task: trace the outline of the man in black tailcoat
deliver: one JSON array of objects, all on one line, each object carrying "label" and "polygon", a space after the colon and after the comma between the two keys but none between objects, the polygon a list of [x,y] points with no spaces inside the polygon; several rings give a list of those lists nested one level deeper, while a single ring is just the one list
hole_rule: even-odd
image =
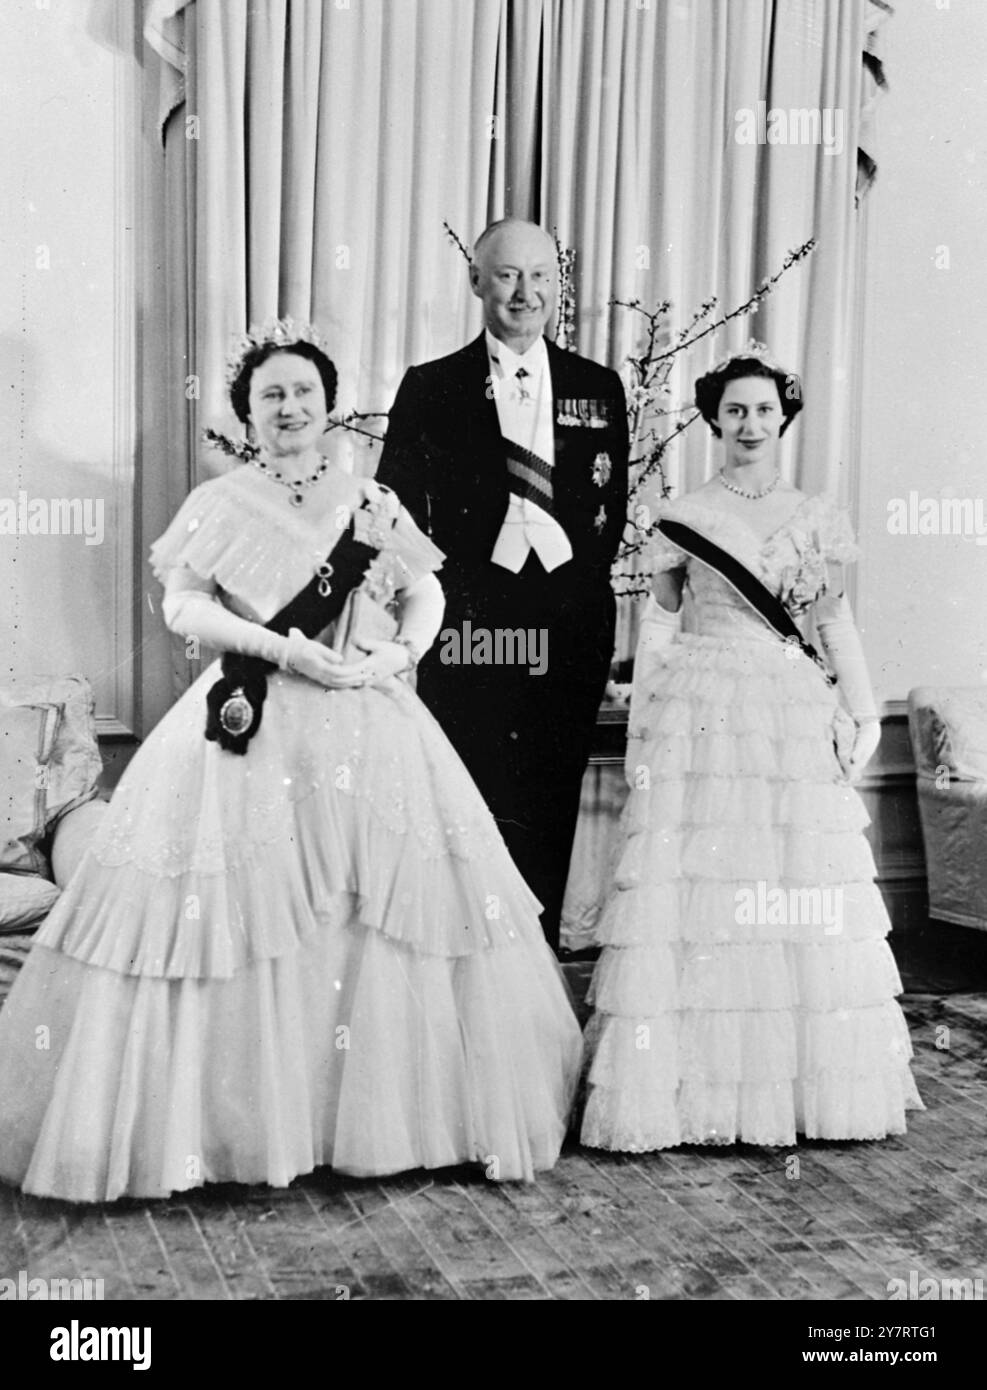
[{"label": "man in black tailcoat", "polygon": [[441,636],[419,667],[418,692],[443,726],[491,809],[515,862],[542,904],[545,936],[557,949],[561,909],[585,769],[613,652],[615,609],[609,574],[625,524],[628,446],[624,391],[616,372],[556,347],[542,335],[556,305],[557,261],[554,241],[535,224],[508,219],[489,226],[476,243],[469,274],[473,291],[484,303],[485,330],[475,341],[451,356],[408,369],[394,401],[377,478],[392,488],[447,557],[440,576],[447,601]]}]

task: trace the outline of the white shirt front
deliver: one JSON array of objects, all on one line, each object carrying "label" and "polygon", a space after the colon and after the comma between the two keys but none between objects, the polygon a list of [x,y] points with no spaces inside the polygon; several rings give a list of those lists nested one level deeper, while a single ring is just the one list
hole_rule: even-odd
[{"label": "white shirt front", "polygon": [[[554,462],[554,428],[552,387],[547,347],[540,336],[524,354],[517,354],[486,330],[486,342],[490,366],[490,376],[502,435],[538,456],[551,466]],[[492,561],[518,574],[533,549],[548,572],[572,558],[572,547],[562,526],[536,503],[512,494],[501,530],[491,556]],[[517,373],[522,366],[528,374],[518,381]]]}]

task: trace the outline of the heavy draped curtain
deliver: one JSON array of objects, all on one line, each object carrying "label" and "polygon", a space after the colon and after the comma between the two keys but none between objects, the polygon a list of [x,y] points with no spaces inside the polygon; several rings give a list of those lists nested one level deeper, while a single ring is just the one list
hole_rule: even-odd
[{"label": "heavy draped curtain", "polygon": [[[672,301],[672,333],[710,296],[730,311],[778,268],[788,250],[815,236],[815,254],[784,277],[753,320],[733,322],[680,359],[670,384],[672,408],[691,402],[693,379],[717,357],[756,336],[804,377],[807,408],[785,442],[783,470],[797,485],[854,500],[859,279],[862,272],[857,196],[874,175],[873,110],[881,76],[874,36],[884,0],[232,0],[145,0],[148,242],[144,366],[143,516],[146,542],[159,534],[189,488],[221,464],[198,443],[202,426],[235,427],[224,397],[223,363],[232,335],[276,313],[314,320],[328,335],[340,371],[340,409],[387,410],[406,365],[451,352],[480,331],[480,306],[469,290],[464,259],[442,229],[446,220],[467,245],[487,222],[506,213],[539,221],[575,252],[576,349],[619,368],[640,343],[641,320],[610,300]],[[591,930],[624,783],[614,768],[596,767],[588,775],[565,911],[564,939],[582,945]],[[818,143],[738,143],[739,113],[755,111],[836,111],[843,123],[842,149],[830,154]],[[171,675],[146,700],[151,723],[194,673],[181,648],[160,632],[146,644],[145,668]],[[714,446],[704,426],[694,424],[666,456],[674,492],[697,486],[715,465]],[[344,464],[371,473],[377,455],[359,437],[334,431],[328,446]],[[625,601],[618,626],[618,656],[633,651],[637,609]]]},{"label": "heavy draped curtain", "polygon": [[[340,409],[386,410],[406,365],[450,352],[480,330],[480,306],[468,288],[465,260],[442,229],[445,220],[468,245],[489,220],[509,213],[538,220],[575,251],[577,350],[617,367],[638,344],[640,323],[610,299],[672,300],[675,328],[712,294],[729,310],[778,267],[788,249],[815,236],[815,255],[788,273],[753,321],[733,323],[692,351],[673,379],[673,405],[691,401],[692,380],[714,358],[756,336],[804,375],[807,403],[783,464],[798,485],[848,496],[853,431],[858,139],[867,97],[863,56],[874,6],[866,0],[307,0],[146,0],[145,35],[159,58],[148,63],[150,120],[162,142],[160,219],[152,233],[160,275],[148,289],[149,310],[164,329],[148,343],[145,387],[154,395],[145,454],[162,472],[155,495],[173,508],[187,489],[218,465],[196,442],[202,425],[233,426],[224,394],[223,363],[232,334],[277,313],[313,320],[328,334],[340,373]],[[843,113],[844,148],[829,154],[820,144],[738,144],[738,113],[761,101],[769,108],[827,108]],[[697,485],[714,465],[709,432],[693,426],[670,456],[671,483],[678,490]],[[359,438],[335,431],[330,442],[342,462],[370,473],[376,456]]]}]

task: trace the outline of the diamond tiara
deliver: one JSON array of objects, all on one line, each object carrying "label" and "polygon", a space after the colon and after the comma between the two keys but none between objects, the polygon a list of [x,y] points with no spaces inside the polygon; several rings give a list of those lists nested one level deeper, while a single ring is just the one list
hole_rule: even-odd
[{"label": "diamond tiara", "polygon": [[242,367],[245,356],[251,351],[264,346],[272,345],[287,347],[299,342],[307,342],[321,350],[328,357],[328,345],[320,333],[310,324],[297,322],[290,316],[268,319],[261,325],[252,325],[245,334],[238,335],[226,360],[226,383],[228,388],[232,387]]},{"label": "diamond tiara", "polygon": [[744,349],[732,353],[713,364],[705,375],[714,375],[725,369],[731,362],[742,359],[753,358],[763,362],[766,367],[779,372],[786,376],[794,375],[788,369],[780,364],[771,354],[768,346],[751,337]]}]

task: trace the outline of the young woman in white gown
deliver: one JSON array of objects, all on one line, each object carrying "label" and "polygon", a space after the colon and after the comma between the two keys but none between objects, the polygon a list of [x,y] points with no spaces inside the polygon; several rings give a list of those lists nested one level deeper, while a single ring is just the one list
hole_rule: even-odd
[{"label": "young woman in white gown", "polygon": [[[231,367],[231,400],[260,443],[257,457],[193,491],[151,553],[172,630],[224,652],[153,730],[122,777],[94,844],[43,928],[0,1016],[0,1177],[31,1192],[80,1202],[158,1196],[220,1180],[282,1185],[322,1164],[359,1177],[478,1161],[493,1179],[529,1179],[558,1156],[583,1053],[578,1024],[539,922],[539,905],[514,866],[487,808],[451,746],[402,674],[436,638],[443,599],[434,573],[443,558],[388,490],[332,467],[317,451],[335,394],[335,369],[313,338],[284,322],[255,337]],[[345,606],[323,632],[276,631],[277,614],[303,590],[325,604],[340,601],[351,582]],[[401,610],[395,640],[384,637],[389,600]]]},{"label": "young woman in white gown", "polygon": [[[793,1144],[795,1138],[874,1139],[905,1131],[905,1110],[922,1107],[909,1069],[910,1042],[898,1003],[900,980],[885,937],[891,927],[875,879],[863,804],[852,786],[879,743],[879,721],[856,629],[843,592],[843,566],[856,555],[848,517],[823,496],[807,496],[781,480],[776,461],[779,438],[802,407],[800,383],[755,344],[697,381],[697,406],[723,446],[723,467],[707,484],[662,509],[680,545],[659,534],[654,585],[636,661],[626,765],[629,788],[613,882],[597,932],[603,948],[592,981],[587,1102],[580,1132],[585,1145],[642,1152],[687,1143]],[[788,641],[743,597],[744,575],[731,568],[739,561],[797,620]],[[803,645],[810,617],[838,684],[834,686]],[[716,556],[710,545],[725,553],[725,573],[692,552]]]}]

